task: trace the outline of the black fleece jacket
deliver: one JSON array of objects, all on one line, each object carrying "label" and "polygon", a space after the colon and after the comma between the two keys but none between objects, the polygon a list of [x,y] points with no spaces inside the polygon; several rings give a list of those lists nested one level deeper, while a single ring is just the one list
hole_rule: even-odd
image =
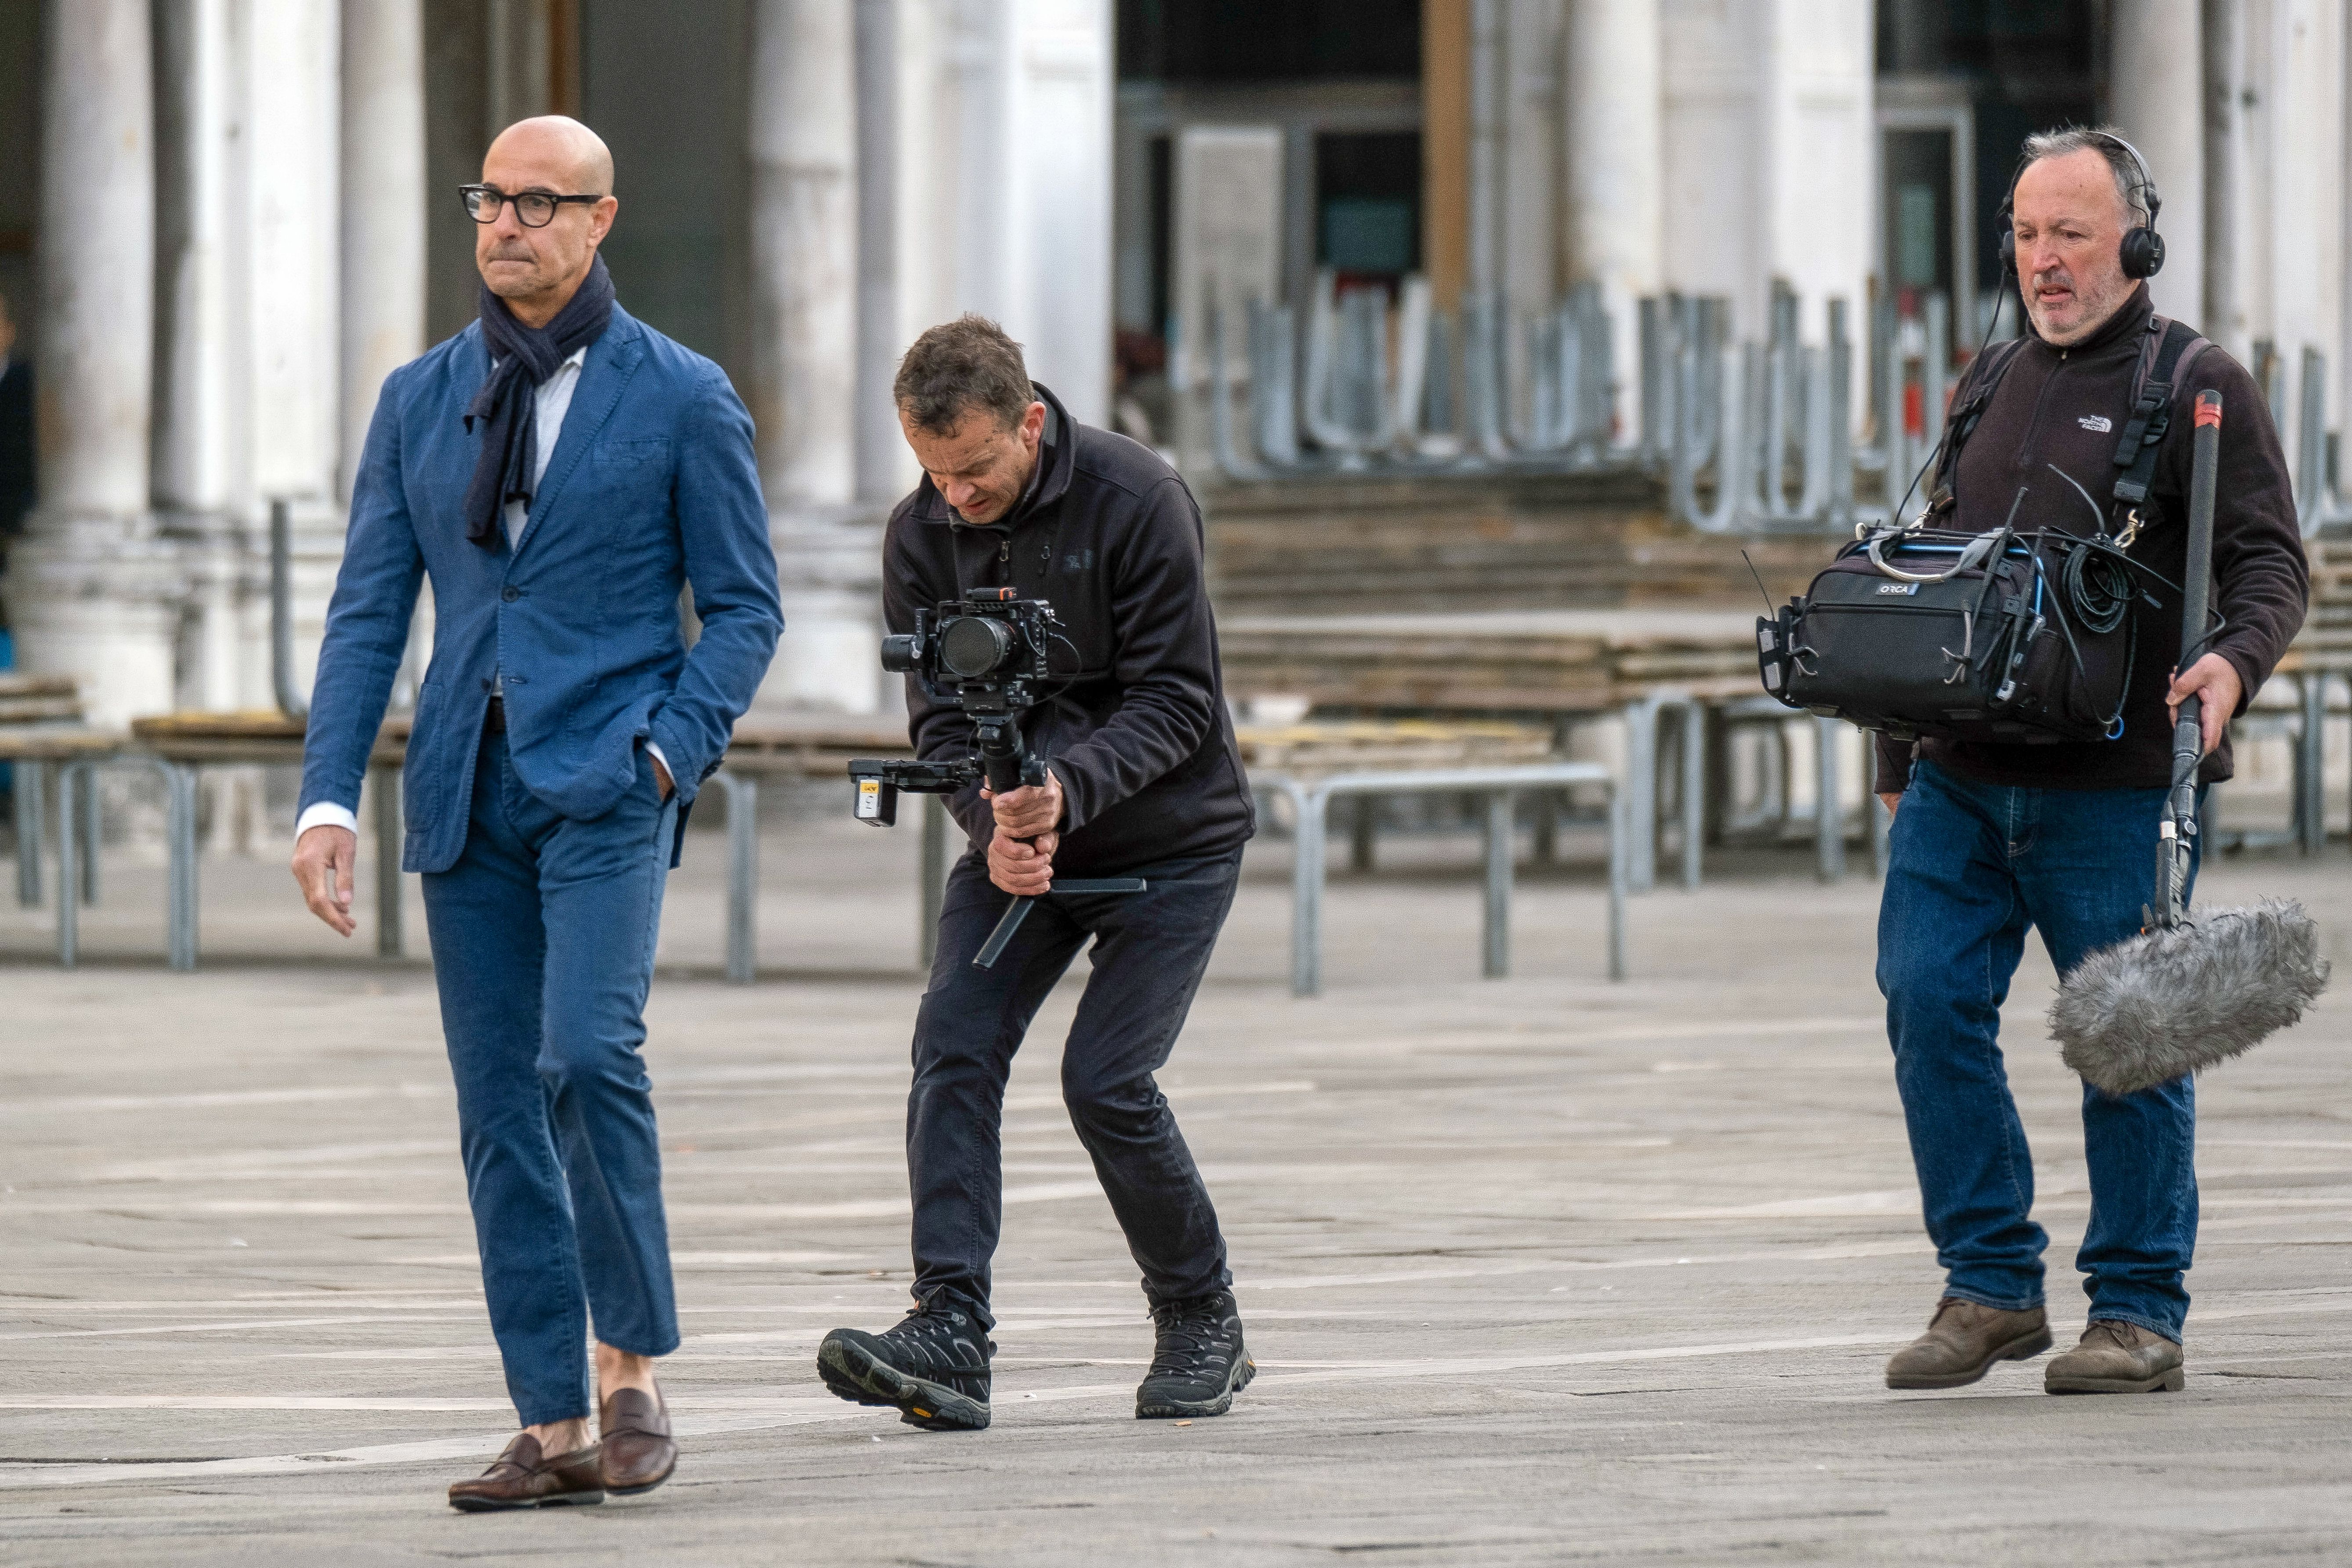
[{"label": "black fleece jacket", "polygon": [[[1051,603],[1076,651],[1059,650],[1082,674],[1023,721],[1027,743],[1046,757],[1066,803],[1055,868],[1057,877],[1108,875],[1164,859],[1238,849],[1255,832],[1254,808],[1224,700],[1215,628],[1205,585],[1203,528],[1198,508],[1180,476],[1148,448],[1121,436],[1073,422],[1049,390],[1034,387],[1048,412],[1037,469],[1024,497],[999,522],[979,527],[958,521],[927,477],[892,512],[885,535],[884,613],[891,633],[911,632],[916,612],[978,588],[1003,586]],[[972,726],[959,708],[930,701],[912,677],[906,683],[912,742],[920,759],[950,761],[968,754]],[[975,849],[993,837],[992,811],[974,785],[947,800]]]},{"label": "black fleece jacket", "polygon": [[[2308,602],[2308,573],[2283,450],[2265,402],[2249,372],[2210,343],[2177,380],[2171,416],[2133,555],[2172,584],[2182,581],[2194,399],[2201,390],[2217,389],[2223,398],[2212,565],[2212,604],[2228,622],[2212,647],[2238,670],[2247,701],[2261,688],[2301,627]],[[1958,516],[1942,526],[1979,532],[2000,525],[2023,486],[2015,525],[2089,534],[2097,520],[2073,486],[2049,469],[2053,463],[2107,510],[2117,474],[2112,458],[2130,412],[2134,375],[2153,310],[2144,284],[2105,325],[2080,344],[2063,349],[2032,336],[2017,352],[1962,454],[1954,483]],[[2078,789],[2165,787],[2170,783],[2170,725],[2164,700],[2181,646],[2179,596],[2156,588],[2160,611],[2136,603],[2137,636],[2121,737],[2108,742],[2000,744],[1920,741],[1917,753],[1956,774],[1998,785]],[[1915,745],[1879,738],[1877,790],[1898,793],[1907,782]],[[2227,736],[2200,766],[2203,783],[2231,777],[2232,763]],[[1954,406],[1968,395],[1974,368],[1954,391]]]}]

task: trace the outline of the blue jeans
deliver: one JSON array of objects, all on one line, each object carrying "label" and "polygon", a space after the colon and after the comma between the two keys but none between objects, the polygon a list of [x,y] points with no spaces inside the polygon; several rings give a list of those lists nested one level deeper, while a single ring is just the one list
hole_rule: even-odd
[{"label": "blue jeans", "polygon": [[1048,896],[1033,907],[1012,943],[990,970],[971,962],[1011,900],[991,882],[980,854],[966,854],[951,870],[944,896],[937,955],[916,1027],[906,1135],[913,1200],[914,1293],[919,1300],[941,1292],[990,1325],[991,1265],[1002,1226],[1001,1119],[1006,1079],[1032,1016],[1091,937],[1091,973],[1062,1052],[1063,1098],[1155,1305],[1189,1300],[1229,1288],[1226,1249],[1208,1193],[1153,1073],[1167,1062],[1237,889],[1240,852],[1159,862],[1120,872],[1147,880],[1143,893]]},{"label": "blue jeans", "polygon": [[651,1087],[642,1058],[643,1021],[677,805],[659,800],[650,761],[639,752],[637,784],[600,818],[569,820],[533,797],[514,773],[503,734],[481,740],[464,853],[450,869],[422,878],[445,1033],[457,1094],[461,1144],[490,1319],[521,1425],[584,1417],[592,1409],[586,1342],[592,1308],[596,1337],[624,1352],[662,1356],[678,1345]]},{"label": "blue jeans", "polygon": [[[2089,953],[2137,933],[2152,889],[2154,850],[2166,792],[2157,789],[2077,791],[1989,785],[1964,779],[1919,761],[1894,821],[1879,927],[1878,984],[1887,1001],[1889,1035],[1927,1226],[1952,1296],[1997,1309],[2023,1310],[2042,1304],[2045,1232],[2031,1218],[2032,1163],[1997,1044],[2000,1016],[2030,927],[2037,927],[2062,976]],[[2197,1223],[2193,1079],[2187,1077],[2120,1099],[2084,1085],[2082,1110],[2091,1193],[2088,1224],[2077,1258],[2093,1319],[2123,1321],[2179,1342],[2189,1299],[2182,1279],[2191,1264]]]}]

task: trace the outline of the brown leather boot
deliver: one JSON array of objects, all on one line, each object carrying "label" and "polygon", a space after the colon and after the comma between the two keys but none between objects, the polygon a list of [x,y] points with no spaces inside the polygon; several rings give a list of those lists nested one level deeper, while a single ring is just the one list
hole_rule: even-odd
[{"label": "brown leather boot", "polygon": [[2092,1320],[2087,1325],[2075,1349],[2056,1357],[2045,1368],[2045,1391],[2052,1394],[2098,1393],[2138,1393],[2182,1390],[2185,1382],[2183,1349],[2175,1342],[2137,1325],[2109,1320]]},{"label": "brown leather boot", "polygon": [[657,1390],[651,1395],[634,1388],[621,1388],[604,1399],[600,1406],[603,1485],[614,1496],[633,1496],[652,1490],[671,1477],[678,1457],[665,1404]]},{"label": "brown leather boot", "polygon": [[600,1504],[605,1495],[596,1445],[551,1458],[542,1456],[539,1440],[526,1432],[514,1437],[499,1458],[478,1478],[453,1483],[448,1489],[449,1505],[462,1511],[488,1511],[562,1505]]},{"label": "brown leather boot", "polygon": [[1962,1386],[1978,1382],[1996,1361],[2029,1359],[2050,1348],[2052,1342],[2043,1308],[2038,1307],[2021,1311],[2002,1310],[1948,1296],[1941,1300],[1927,1332],[1891,1358],[1885,1374],[1886,1386],[1896,1389],[1937,1389]]}]

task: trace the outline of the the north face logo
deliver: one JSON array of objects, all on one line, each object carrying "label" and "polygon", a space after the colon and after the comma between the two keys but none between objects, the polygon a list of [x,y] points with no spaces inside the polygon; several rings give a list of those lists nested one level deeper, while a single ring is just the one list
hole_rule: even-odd
[{"label": "the north face logo", "polygon": [[2096,433],[2110,433],[2113,428],[2112,421],[2106,416],[2093,415],[2078,416],[2078,425],[2085,430]]}]

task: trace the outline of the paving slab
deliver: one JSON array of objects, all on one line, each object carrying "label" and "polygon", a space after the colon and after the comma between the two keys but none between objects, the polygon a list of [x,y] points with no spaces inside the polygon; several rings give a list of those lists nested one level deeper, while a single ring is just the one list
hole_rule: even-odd
[{"label": "paving slab", "polygon": [[[40,911],[0,910],[0,1561],[11,1564],[376,1564],[478,1562],[877,1564],[1780,1563],[2182,1563],[2342,1561],[2352,1531],[2352,1030],[2341,1002],[2200,1086],[2204,1221],[2182,1394],[2051,1399],[2029,1363],[1951,1394],[1890,1394],[1879,1367],[1926,1321],[1936,1293],[1871,973],[1875,890],[1864,876],[1817,888],[1801,856],[1747,858],[1698,894],[1663,889],[1633,904],[1632,982],[1601,979],[1601,896],[1591,865],[1526,875],[1515,917],[1517,977],[1479,981],[1475,837],[1384,845],[1384,871],[1333,882],[1327,996],[1286,995],[1286,847],[1255,847],[1234,921],[1164,1083],[1220,1204],[1259,1378],[1225,1419],[1137,1423],[1131,1400],[1151,1344],[1133,1268],[1058,1100],[1055,1055],[1084,969],[1056,994],[1017,1064],[1008,1100],[995,1425],[984,1434],[922,1434],[823,1393],[812,1352],[832,1325],[885,1326],[905,1305],[908,1220],[900,1133],[912,1010],[912,837],[780,817],[772,825],[760,986],[720,984],[716,838],[698,838],[673,890],[650,1026],[686,1342],[663,1371],[687,1452],[677,1480],[651,1497],[539,1516],[454,1516],[439,1493],[502,1445],[511,1418],[484,1317],[430,973],[310,931],[275,863],[207,862],[207,967],[175,976],[156,960],[147,868],[120,858],[74,973],[47,964]],[[2075,1086],[2038,1025],[2053,981],[2034,953],[2007,1011],[2011,1068],[2033,1147],[2061,1339],[2082,1324],[2071,1258],[2087,1212]],[[2344,957],[2352,886],[2341,847],[2318,863],[2252,856],[2211,868],[2207,898],[2303,897]]]}]

